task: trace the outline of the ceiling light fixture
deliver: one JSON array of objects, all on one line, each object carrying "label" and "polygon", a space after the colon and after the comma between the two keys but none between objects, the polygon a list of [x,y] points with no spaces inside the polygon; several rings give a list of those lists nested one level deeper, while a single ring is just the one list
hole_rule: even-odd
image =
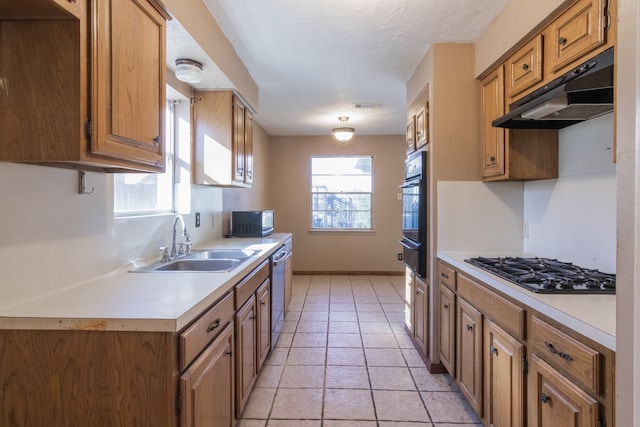
[{"label": "ceiling light fixture", "polygon": [[180,80],[187,83],[197,83],[201,81],[202,75],[203,66],[201,63],[190,59],[182,58],[176,60],[175,76]]},{"label": "ceiling light fixture", "polygon": [[337,118],[340,122],[340,127],[332,129],[333,135],[334,133],[335,138],[344,144],[352,138],[355,131],[355,129],[348,126],[349,117],[345,116],[341,116]]}]

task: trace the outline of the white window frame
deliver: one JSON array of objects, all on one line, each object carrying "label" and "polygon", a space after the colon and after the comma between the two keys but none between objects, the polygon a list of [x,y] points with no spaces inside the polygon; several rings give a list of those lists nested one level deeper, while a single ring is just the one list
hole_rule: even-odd
[{"label": "white window frame", "polygon": [[[353,155],[337,156],[317,155],[310,158],[310,184],[310,230],[313,232],[341,232],[352,233],[373,232],[374,228],[374,156],[370,155]],[[371,192],[322,192],[314,191],[313,184],[313,177],[320,174],[314,174],[313,165],[313,160],[317,158],[333,158],[337,159],[350,158],[356,159],[367,158],[371,159],[371,172],[369,176],[371,181]],[[369,195],[370,199],[369,207],[369,219],[370,227],[318,227],[314,225],[314,194],[340,194]],[[342,176],[345,174],[333,174],[330,176]],[[357,210],[363,212],[363,210]]]}]

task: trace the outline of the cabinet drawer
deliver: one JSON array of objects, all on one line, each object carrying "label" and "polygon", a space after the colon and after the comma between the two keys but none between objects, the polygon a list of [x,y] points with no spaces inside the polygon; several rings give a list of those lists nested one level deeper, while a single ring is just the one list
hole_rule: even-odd
[{"label": "cabinet drawer", "polygon": [[515,337],[521,339],[525,339],[525,310],[463,275],[459,273],[457,280],[458,295],[468,301],[488,318],[493,320],[506,331]]},{"label": "cabinet drawer", "polygon": [[269,260],[267,259],[251,273],[239,283],[235,286],[235,310],[239,309],[251,295],[253,295],[261,284],[269,277]]},{"label": "cabinet drawer", "polygon": [[601,357],[599,352],[577,340],[544,321],[534,316],[532,320],[532,351],[547,361],[587,389],[597,394],[601,393],[600,375]]},{"label": "cabinet drawer", "polygon": [[179,339],[180,357],[180,371],[184,370],[206,346],[210,342],[221,332],[234,315],[233,294],[230,292],[200,317],[180,335]]},{"label": "cabinet drawer", "polygon": [[456,291],[456,271],[451,267],[443,262],[441,260],[438,264],[438,275],[439,281],[450,289]]},{"label": "cabinet drawer", "polygon": [[541,82],[543,78],[542,67],[542,35],[538,35],[524,46],[508,59],[506,64],[507,74],[507,93],[509,97],[514,97],[537,83]]}]

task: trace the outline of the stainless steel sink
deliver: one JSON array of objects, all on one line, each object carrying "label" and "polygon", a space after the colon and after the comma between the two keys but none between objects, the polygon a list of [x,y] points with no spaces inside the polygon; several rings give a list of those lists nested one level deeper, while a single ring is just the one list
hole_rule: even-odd
[{"label": "stainless steel sink", "polygon": [[240,264],[240,260],[234,259],[195,259],[187,258],[185,259],[180,259],[167,263],[161,265],[155,268],[155,271],[208,271],[213,272],[218,271],[230,271],[238,265]]},{"label": "stainless steel sink", "polygon": [[260,251],[256,250],[228,249],[207,249],[203,250],[196,250],[187,258],[192,259],[228,259],[243,260],[251,257],[255,255]]},{"label": "stainless steel sink", "polygon": [[239,266],[261,251],[257,250],[231,249],[207,249],[205,250],[197,250],[186,256],[167,262],[159,262],[148,266],[135,269],[131,272],[227,272],[232,270]]}]

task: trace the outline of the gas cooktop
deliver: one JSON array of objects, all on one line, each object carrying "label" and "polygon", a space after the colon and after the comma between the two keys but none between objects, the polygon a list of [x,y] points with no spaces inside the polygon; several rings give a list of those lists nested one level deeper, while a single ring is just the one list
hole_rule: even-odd
[{"label": "gas cooktop", "polygon": [[464,260],[466,262],[490,272],[527,289],[533,292],[567,294],[579,293],[584,294],[615,294],[615,288],[616,278],[615,274],[603,273],[596,269],[589,269],[577,266],[571,263],[559,261],[555,259],[545,258],[503,257],[477,257]]}]

